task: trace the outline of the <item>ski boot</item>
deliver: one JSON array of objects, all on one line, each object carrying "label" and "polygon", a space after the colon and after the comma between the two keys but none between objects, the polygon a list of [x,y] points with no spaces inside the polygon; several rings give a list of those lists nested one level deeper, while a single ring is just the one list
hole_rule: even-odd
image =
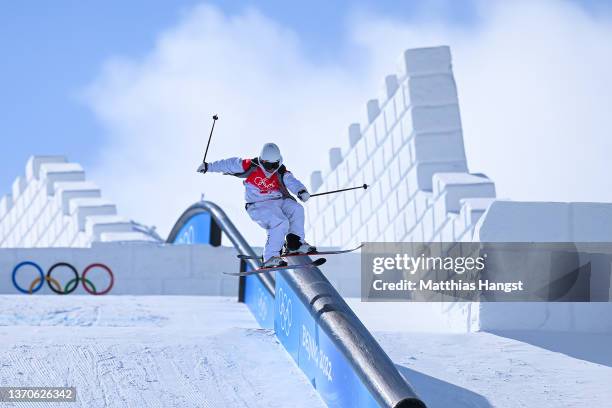
[{"label": "ski boot", "polygon": [[282,259],[278,257],[272,257],[263,263],[262,268],[268,268],[279,267],[288,266],[287,262]]},{"label": "ski boot", "polygon": [[289,233],[286,237],[284,246],[283,250],[283,254],[296,254],[303,253],[301,254],[311,253],[315,253],[317,249],[313,246],[304,241],[298,236],[295,234]]}]

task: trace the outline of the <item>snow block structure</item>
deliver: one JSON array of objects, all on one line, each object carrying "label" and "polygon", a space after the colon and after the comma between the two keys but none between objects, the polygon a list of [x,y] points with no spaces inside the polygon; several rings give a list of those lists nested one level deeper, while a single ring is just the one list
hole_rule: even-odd
[{"label": "snow block structure", "polygon": [[361,242],[374,241],[451,242],[461,241],[530,242],[612,242],[612,203],[562,203],[497,201],[494,182],[484,175],[469,172],[465,153],[456,86],[453,75],[450,49],[446,46],[406,50],[401,56],[398,73],[385,77],[381,98],[367,101],[365,123],[351,123],[348,128],[348,144],[342,148],[330,149],[329,168],[311,174],[311,190],[317,192],[370,184],[369,189],[322,196],[307,206],[307,235],[320,246],[351,246]]},{"label": "snow block structure", "polygon": [[0,199],[0,248],[63,247],[88,247],[95,242],[140,241],[152,242],[160,241],[153,231],[135,222],[117,215],[116,205],[102,198],[102,193],[96,185],[86,179],[84,170],[79,164],[70,162],[63,156],[31,156],[27,163],[24,176],[18,176],[13,183],[11,192]]},{"label": "snow block structure", "polygon": [[307,233],[320,246],[350,246],[363,241],[454,241],[470,239],[477,221],[495,197],[495,184],[483,174],[469,174],[465,154],[456,87],[452,71],[450,49],[445,46],[406,50],[402,55],[399,72],[384,79],[382,98],[368,101],[366,122],[362,125],[356,123],[349,125],[349,146],[330,149],[330,166],[326,171],[314,172],[311,177],[311,187],[314,192],[330,190],[366,183],[371,185],[368,190],[358,190],[344,194],[322,196],[309,207]]},{"label": "snow block structure", "polygon": [[[351,246],[367,241],[400,242],[576,242],[612,242],[612,203],[517,202],[497,199],[494,182],[484,175],[469,172],[465,153],[456,86],[453,76],[450,49],[446,46],[406,50],[402,55],[398,72],[385,78],[381,98],[367,101],[365,122],[349,124],[348,143],[343,147],[330,149],[329,167],[311,175],[311,188],[313,193],[369,184],[369,189],[322,196],[307,206],[307,236],[319,246]],[[612,320],[598,317],[610,313],[612,294],[611,266],[600,266],[590,277],[590,301],[603,303],[523,303],[467,303],[451,305],[435,304],[428,306],[427,316],[437,315],[444,328],[454,327],[469,331],[518,329],[567,330],[608,333],[612,331]],[[420,328],[419,322],[410,320],[407,325]]]}]

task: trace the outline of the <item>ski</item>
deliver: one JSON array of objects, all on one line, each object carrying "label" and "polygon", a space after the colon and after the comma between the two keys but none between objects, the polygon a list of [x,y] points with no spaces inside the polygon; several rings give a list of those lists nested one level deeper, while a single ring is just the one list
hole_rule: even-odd
[{"label": "ski", "polygon": [[[355,251],[363,247],[363,244],[351,249],[331,251],[319,251],[307,253],[300,253],[286,254],[278,256],[280,258],[284,258],[298,256],[307,256],[326,255],[330,255],[347,253]],[[261,256],[254,256],[239,254],[237,257],[244,260],[251,259],[261,259]]]},{"label": "ski", "polygon": [[309,263],[296,265],[279,266],[277,267],[260,268],[255,270],[235,273],[223,272],[224,274],[232,276],[245,276],[262,273],[269,272],[288,270],[317,267],[325,263],[327,259],[323,258],[319,258]]}]

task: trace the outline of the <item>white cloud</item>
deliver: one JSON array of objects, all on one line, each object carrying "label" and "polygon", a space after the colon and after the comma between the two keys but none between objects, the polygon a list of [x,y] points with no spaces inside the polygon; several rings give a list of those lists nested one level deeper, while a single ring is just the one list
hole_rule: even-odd
[{"label": "white cloud", "polygon": [[[90,103],[109,131],[108,145],[100,154],[100,163],[93,176],[119,205],[121,212],[145,223],[157,224],[166,233],[183,209],[200,198],[200,192],[222,205],[239,226],[252,225],[245,213],[241,180],[215,174],[203,176],[194,173],[202,157],[214,112],[220,115],[211,144],[208,160],[235,156],[255,157],[265,142],[274,141],[280,145],[287,166],[308,185],[311,171],[319,169],[327,159],[327,150],[335,143],[344,144],[349,123],[355,118],[366,97],[362,81],[346,67],[315,65],[303,56],[296,35],[253,10],[229,17],[211,7],[203,6],[196,9],[177,27],[162,34],[154,50],[144,60],[110,61],[88,92]],[[262,232],[254,225],[246,229],[248,238],[261,240]]]},{"label": "white cloud", "polygon": [[[484,172],[496,181],[500,195],[520,200],[612,201],[609,158],[612,145],[612,76],[612,24],[606,20],[596,20],[566,2],[482,2],[481,21],[473,28],[449,27],[431,20],[408,24],[381,17],[357,15],[352,21],[354,43],[346,47],[363,55],[348,62],[338,61],[336,65],[319,65],[307,59],[295,34],[251,9],[230,17],[209,6],[196,7],[178,26],[162,34],[156,46],[146,58],[109,61],[87,94],[92,107],[108,129],[108,144],[101,152],[93,177],[120,206],[120,211],[140,221],[158,225],[166,233],[181,211],[202,193],[225,207],[236,223],[247,228],[247,239],[261,241],[261,232],[251,224],[243,210],[241,180],[215,175],[200,176],[194,173],[203,152],[214,111],[220,114],[209,154],[210,160],[234,155],[255,156],[263,142],[277,141],[290,168],[307,183],[311,171],[324,167],[329,147],[346,145],[347,124],[362,119],[365,101],[375,96],[383,77],[394,69],[400,52],[405,48],[449,44],[453,53],[470,171]],[[354,67],[355,60],[364,61],[366,66]]]}]

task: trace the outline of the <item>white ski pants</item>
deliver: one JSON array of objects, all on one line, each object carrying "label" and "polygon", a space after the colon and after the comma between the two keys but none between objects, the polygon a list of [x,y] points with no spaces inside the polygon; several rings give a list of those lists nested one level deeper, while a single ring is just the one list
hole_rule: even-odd
[{"label": "white ski pants", "polygon": [[267,233],[267,240],[264,249],[263,256],[265,261],[274,256],[278,256],[284,243],[285,237],[289,232],[298,235],[303,241],[304,237],[304,209],[302,205],[296,201],[291,199],[278,199],[273,200],[258,202],[248,205],[247,211],[252,220],[259,224]]}]

